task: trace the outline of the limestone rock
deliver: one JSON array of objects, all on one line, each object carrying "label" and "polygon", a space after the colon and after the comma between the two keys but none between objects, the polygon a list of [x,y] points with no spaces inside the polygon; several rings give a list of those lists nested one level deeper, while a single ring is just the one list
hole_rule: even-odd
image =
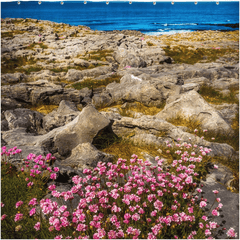
[{"label": "limestone rock", "polygon": [[164,119],[173,118],[177,117],[179,115],[185,118],[189,118],[194,119],[200,122],[203,129],[210,130],[214,132],[224,132],[229,134],[233,131],[230,126],[213,107],[212,107],[195,91],[193,90],[180,95],[176,100],[166,104],[163,110],[156,115],[156,117]]},{"label": "limestone rock", "polygon": [[110,93],[112,97],[112,102],[116,103],[122,101],[126,102],[125,101],[129,102],[136,101],[140,102],[148,106],[157,106],[161,104],[162,102],[162,97],[161,92],[160,92],[152,85],[147,81],[143,81],[139,78],[132,75],[126,75],[121,79],[120,83],[116,83],[114,82],[106,86],[106,91]]},{"label": "limestone rock", "polygon": [[31,109],[17,108],[19,109],[9,110],[8,110],[4,112],[5,118],[7,120],[9,129],[11,130],[17,128],[21,128],[21,127],[25,128],[27,132],[30,132],[35,133],[41,131],[42,127],[42,123],[43,115],[40,113],[39,112],[30,110]]},{"label": "limestone rock", "polygon": [[55,148],[57,148],[60,155],[65,156],[70,154],[71,150],[81,143],[92,142],[93,138],[96,136],[99,131],[107,127],[110,123],[110,121],[98,112],[93,106],[89,105],[83,109],[81,113],[71,122],[64,126],[61,130],[57,132],[56,136],[54,138],[54,144]]},{"label": "limestone rock", "polygon": [[48,132],[55,128],[57,128],[65,125],[70,122],[78,116],[79,112],[74,103],[68,101],[62,100],[59,105],[58,109],[53,111],[45,116],[43,119],[43,127],[46,132]]},{"label": "limestone rock", "polygon": [[61,162],[62,165],[69,166],[74,166],[84,168],[94,168],[96,167],[98,162],[100,161],[104,162],[108,162],[113,160],[114,156],[109,154],[104,153],[98,150],[92,144],[88,142],[89,143],[84,143],[80,144],[73,149],[70,157],[62,161]]}]

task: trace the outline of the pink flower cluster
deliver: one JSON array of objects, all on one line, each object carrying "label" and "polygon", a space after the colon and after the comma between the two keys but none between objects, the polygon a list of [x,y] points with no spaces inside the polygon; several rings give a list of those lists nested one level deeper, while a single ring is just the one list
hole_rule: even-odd
[{"label": "pink flower cluster", "polygon": [[[175,146],[180,148],[176,152],[180,159],[172,162],[170,170],[164,171],[163,160],[156,157],[155,162],[145,161],[141,160],[134,154],[130,160],[131,165],[127,165],[127,160],[119,159],[116,164],[102,162],[98,162],[97,167],[93,169],[84,169],[85,177],[75,176],[72,178],[73,186],[69,191],[63,192],[56,191],[56,186],[53,184],[48,187],[53,197],[62,199],[66,202],[79,195],[80,199],[76,208],[68,210],[67,204],[59,206],[58,203],[49,199],[43,199],[39,202],[42,213],[48,216],[49,232],[56,231],[61,232],[54,239],[70,238],[81,239],[96,239],[107,238],[112,239],[129,238],[133,239],[144,238],[152,239],[167,238],[182,238],[178,231],[172,232],[165,231],[165,229],[180,229],[182,225],[189,226],[184,233],[188,239],[199,238],[206,238],[211,239],[212,231],[220,226],[216,222],[208,221],[208,216],[203,215],[199,216],[200,209],[206,207],[207,203],[207,199],[200,198],[192,194],[195,188],[200,195],[203,190],[196,184],[197,170],[197,165],[202,162],[203,156],[211,151],[210,149],[194,146],[188,143],[179,144],[180,138]],[[30,173],[32,178],[37,170],[47,169],[51,173],[50,178],[54,180],[59,169],[47,167],[46,162],[54,158],[49,153],[45,158],[30,153],[25,163],[35,162],[34,169]],[[29,201],[28,205],[32,207],[29,212],[30,217],[35,215],[38,202],[35,197]],[[219,216],[219,210],[222,206],[221,199],[216,197],[217,207],[211,211],[213,217]],[[23,214],[18,212],[15,216],[15,222],[23,220]],[[226,234],[231,237],[237,237],[232,227]],[[41,228],[41,223],[37,221],[33,228],[38,232]],[[64,230],[71,228],[72,236],[64,235]],[[197,223],[201,231],[195,231],[191,226]],[[24,203],[21,201],[16,202],[16,209]],[[2,221],[8,216],[2,214]],[[168,147],[172,149],[172,145],[167,142]],[[214,194],[218,194],[218,190],[213,190]],[[194,148],[194,152],[188,151]],[[32,182],[27,183],[30,186]],[[5,205],[1,203],[2,208]],[[25,181],[29,181],[28,177]],[[198,156],[196,152],[200,153]]]}]

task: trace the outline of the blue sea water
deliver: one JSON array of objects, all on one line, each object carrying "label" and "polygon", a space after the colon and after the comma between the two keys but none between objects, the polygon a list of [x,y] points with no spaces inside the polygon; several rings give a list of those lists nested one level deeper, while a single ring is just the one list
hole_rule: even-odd
[{"label": "blue sea water", "polygon": [[239,2],[220,2],[218,6],[215,2],[200,2],[196,5],[192,2],[177,2],[173,5],[169,2],[158,2],[154,6],[152,2],[132,2],[131,6],[128,2],[111,2],[107,6],[105,2],[88,2],[85,5],[82,1],[77,2],[65,1],[63,5],[59,2],[50,2],[42,1],[41,5],[36,2],[31,1],[29,2],[23,2],[19,5],[15,2],[1,2],[1,18],[31,18],[43,20],[48,20],[60,23],[66,23],[72,25],[83,25],[88,26],[94,30],[110,31],[113,30],[137,30],[150,35],[169,34],[179,32],[183,32],[201,30],[237,30],[240,28],[233,28],[229,26],[225,26],[222,24],[234,24],[239,23]]}]

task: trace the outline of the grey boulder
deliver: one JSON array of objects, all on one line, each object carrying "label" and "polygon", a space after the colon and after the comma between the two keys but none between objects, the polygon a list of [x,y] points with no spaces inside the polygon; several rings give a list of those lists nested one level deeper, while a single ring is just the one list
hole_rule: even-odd
[{"label": "grey boulder", "polygon": [[205,129],[210,130],[217,133],[218,132],[226,133],[230,134],[233,131],[230,125],[222,118],[220,114],[201,97],[196,91],[192,90],[183,94],[181,94],[177,97],[175,101],[167,103],[163,110],[156,115],[157,118],[161,118],[166,120],[170,118],[175,118],[179,116],[179,115],[184,118],[189,119],[198,120],[201,124],[201,128]]},{"label": "grey boulder", "polygon": [[89,143],[84,143],[80,144],[73,149],[70,157],[62,161],[61,162],[62,165],[74,167],[79,168],[94,168],[98,165],[97,164],[99,161],[104,162],[109,162],[113,160],[114,156],[109,154],[104,153],[100,151],[90,143],[88,142]]},{"label": "grey boulder", "polygon": [[74,120],[63,127],[57,132],[54,138],[54,146],[58,151],[61,156],[65,156],[70,154],[72,149],[81,143],[92,142],[93,138],[97,135],[99,131],[109,126],[110,122],[109,120],[96,110],[93,106],[90,105],[85,107],[82,111]]}]

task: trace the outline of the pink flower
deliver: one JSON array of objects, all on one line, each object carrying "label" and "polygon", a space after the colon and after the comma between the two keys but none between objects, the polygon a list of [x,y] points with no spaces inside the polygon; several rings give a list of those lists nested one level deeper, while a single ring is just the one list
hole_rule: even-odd
[{"label": "pink flower", "polygon": [[153,217],[156,216],[157,212],[156,210],[155,210],[151,212],[151,216]]},{"label": "pink flower", "polygon": [[208,220],[208,217],[204,216],[202,216],[202,219],[206,221]]},{"label": "pink flower", "polygon": [[204,201],[202,201],[201,200],[200,205],[201,208],[206,206],[208,204]]},{"label": "pink flower", "polygon": [[221,203],[219,203],[218,208],[222,208],[223,204]]},{"label": "pink flower", "polygon": [[23,201],[18,201],[16,204],[16,208],[20,207],[23,203]]},{"label": "pink flower", "polygon": [[116,231],[112,230],[111,229],[108,233],[108,239],[116,239]]},{"label": "pink flower", "polygon": [[193,207],[189,207],[188,209],[189,213],[193,213]]},{"label": "pink flower", "polygon": [[188,176],[185,180],[186,183],[189,184],[193,182],[192,176]]},{"label": "pink flower", "polygon": [[214,168],[217,169],[218,169],[218,165],[214,165]]},{"label": "pink flower", "polygon": [[157,210],[161,211],[162,207],[163,207],[163,203],[161,201],[157,200],[154,202],[154,206]]},{"label": "pink flower", "polygon": [[37,222],[34,226],[35,230],[38,231],[40,230],[40,222]]},{"label": "pink flower", "polygon": [[51,185],[47,188],[51,191],[53,191],[56,187],[57,186],[53,184]]},{"label": "pink flower", "polygon": [[54,171],[57,172],[59,171],[59,168],[58,167],[54,167]]},{"label": "pink flower", "polygon": [[218,194],[219,192],[220,191],[214,190],[213,189],[213,193]]},{"label": "pink flower", "polygon": [[172,205],[171,208],[171,209],[175,211],[177,208],[177,206],[176,205]]},{"label": "pink flower", "polygon": [[30,200],[28,204],[29,205],[33,205],[33,206],[37,204],[37,200],[38,199],[34,198]]},{"label": "pink flower", "polygon": [[219,216],[219,212],[215,209],[213,210],[212,211],[212,215],[215,216]]},{"label": "pink flower", "polygon": [[228,237],[235,237],[236,239],[237,235],[237,232],[236,234],[234,228],[230,228],[227,232],[228,233],[226,233]]},{"label": "pink flower", "polygon": [[7,216],[8,215],[4,214],[1,216],[1,220],[4,220]]},{"label": "pink flower", "polygon": [[29,187],[33,185],[33,182],[30,182],[26,185]]},{"label": "pink flower", "polygon": [[211,235],[211,233],[209,229],[206,229],[205,231],[205,235]]},{"label": "pink flower", "polygon": [[4,205],[1,201],[1,207],[4,207]]},{"label": "pink flower", "polygon": [[55,239],[62,239],[64,237],[61,235],[59,235],[54,238]]},{"label": "pink flower", "polygon": [[219,202],[222,200],[220,198],[216,198],[216,201]]},{"label": "pink flower", "polygon": [[34,215],[36,212],[36,208],[32,208],[29,213],[30,216]]},{"label": "pink flower", "polygon": [[50,176],[51,179],[55,180],[57,175],[55,174],[57,173],[52,173]]},{"label": "pink flower", "polygon": [[209,222],[210,226],[210,229],[214,229],[217,228],[217,223],[215,222]]},{"label": "pink flower", "polygon": [[23,214],[21,213],[17,213],[15,216],[14,220],[15,222],[19,221],[23,219]]},{"label": "pink flower", "polygon": [[135,221],[138,221],[140,219],[140,215],[137,213],[136,213],[132,215],[132,219]]},{"label": "pink flower", "polygon": [[200,194],[202,191],[202,189],[198,188],[196,189]]}]

